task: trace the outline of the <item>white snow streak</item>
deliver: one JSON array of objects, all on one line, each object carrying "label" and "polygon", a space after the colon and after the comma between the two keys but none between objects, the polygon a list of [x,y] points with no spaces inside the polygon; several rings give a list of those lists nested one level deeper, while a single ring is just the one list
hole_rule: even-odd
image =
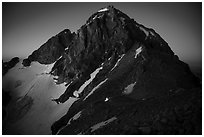
[{"label": "white snow streak", "polygon": [[54,79],[58,79],[60,77],[58,76],[53,76]]},{"label": "white snow streak", "polygon": [[93,20],[97,18],[97,14],[93,19]]},{"label": "white snow streak", "polygon": [[66,50],[70,49],[68,48],[68,47],[64,49]]},{"label": "white snow streak", "polygon": [[76,113],[72,119],[74,120],[78,119],[81,115],[81,112],[83,111],[78,112],[77,115]]},{"label": "white snow streak", "polygon": [[[149,37],[149,35],[155,36],[155,35],[154,31],[148,29],[142,26],[138,26],[140,30],[144,32],[146,36],[145,39],[148,37]],[[151,38],[151,37],[150,36],[150,38]]]},{"label": "white snow streak", "polygon": [[96,16],[93,16],[95,17],[91,20],[93,20],[97,18],[102,18],[103,15],[98,16],[97,14]]},{"label": "white snow streak", "polygon": [[[57,60],[57,61],[63,57],[61,55]],[[66,50],[66,49],[65,48],[65,50]]]},{"label": "white snow streak", "polygon": [[98,129],[110,123],[111,122],[112,122],[118,118],[115,117],[113,117],[105,121],[99,123],[91,127],[91,132],[93,132]]},{"label": "white snow streak", "polygon": [[149,31],[149,32],[152,36],[156,36],[155,35],[153,31]]},{"label": "white snow streak", "polygon": [[106,8],[104,8],[100,10],[97,12],[101,12],[108,11],[108,9]]},{"label": "white snow streak", "polygon": [[[74,92],[74,94],[77,98],[78,96],[78,94],[82,92],[87,85],[90,84],[95,77],[98,73],[103,67],[100,67],[101,68],[97,68],[90,76],[92,77],[84,83],[79,89],[79,90]],[[101,66],[104,64],[102,62]]]},{"label": "white snow streak", "polygon": [[112,71],[118,64],[125,54],[123,54],[118,60],[115,65],[111,70]]},{"label": "white snow streak", "polygon": [[137,58],[138,54],[140,54],[142,51],[142,47],[138,47],[140,48],[136,49],[135,58]]},{"label": "white snow streak", "polygon": [[147,38],[149,35],[149,31],[148,31],[143,27],[139,27],[141,31],[142,30],[145,34]]},{"label": "white snow streak", "polygon": [[92,89],[92,91],[83,99],[85,100],[92,94],[93,94],[94,91],[98,88],[104,83],[108,80],[107,78],[95,87]]}]

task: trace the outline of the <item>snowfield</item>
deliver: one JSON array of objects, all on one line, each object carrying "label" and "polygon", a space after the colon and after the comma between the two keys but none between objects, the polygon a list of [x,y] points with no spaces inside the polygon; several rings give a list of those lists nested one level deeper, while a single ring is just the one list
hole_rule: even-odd
[{"label": "snowfield", "polygon": [[[51,125],[57,120],[62,117],[66,113],[73,102],[77,100],[76,98],[71,98],[63,104],[57,104],[50,99],[56,98],[63,94],[66,89],[65,85],[66,83],[58,85],[54,82],[52,75],[48,74],[55,63],[48,65],[43,65],[37,62],[32,62],[31,66],[26,68],[22,67],[22,61],[20,61],[15,67],[9,70],[7,74],[3,77],[2,84],[3,89],[10,92],[13,99],[8,107],[8,115],[13,115],[12,113],[13,107],[12,103],[16,104],[26,97],[31,97],[32,102],[30,107],[22,107],[22,104],[20,104],[22,108],[14,110],[22,111],[17,113],[22,114],[21,120],[17,118],[12,120],[12,123],[10,122],[11,120],[7,119],[4,124],[3,128],[6,132],[16,134],[51,134]],[[26,108],[29,110],[24,110]],[[22,115],[25,111],[26,113]],[[26,102],[23,103],[26,104]]]}]

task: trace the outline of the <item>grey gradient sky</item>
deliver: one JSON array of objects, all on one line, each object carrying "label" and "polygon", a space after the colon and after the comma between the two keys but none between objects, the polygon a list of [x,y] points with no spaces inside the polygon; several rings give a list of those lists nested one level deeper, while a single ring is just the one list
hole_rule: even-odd
[{"label": "grey gradient sky", "polygon": [[110,5],[114,5],[114,7],[119,9],[139,23],[147,27],[152,28],[166,41],[174,52],[178,55],[180,59],[192,66],[201,66],[202,60],[202,3],[135,3],[93,3],[87,2],[89,3],[3,3],[2,6],[2,53],[3,59],[10,59],[15,56],[25,58],[38,48],[50,38],[66,28],[76,32],[86,21],[91,15],[101,8]]}]

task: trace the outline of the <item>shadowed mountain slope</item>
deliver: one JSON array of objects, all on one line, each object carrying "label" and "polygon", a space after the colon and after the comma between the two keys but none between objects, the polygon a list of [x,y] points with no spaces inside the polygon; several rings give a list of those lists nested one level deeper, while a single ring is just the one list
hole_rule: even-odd
[{"label": "shadowed mountain slope", "polygon": [[[43,102],[46,102],[50,109],[45,109],[43,115],[50,111],[48,118],[41,121],[47,122],[45,127],[50,126],[51,134],[201,134],[202,124],[202,111],[201,82],[191,71],[188,65],[180,60],[174,53],[166,42],[152,29],[146,27],[138,23],[119,10],[112,6],[108,6],[94,13],[76,33],[72,33],[67,29],[61,32],[49,40],[22,62],[26,71],[30,65],[34,69],[36,61],[40,63],[42,77],[34,76],[36,82],[42,81],[43,89],[50,89],[41,91],[40,87],[32,89],[36,92],[29,95],[34,101],[38,93],[43,95],[39,97],[42,101],[38,104],[39,110],[32,110],[39,113],[42,110]],[[56,87],[50,88],[49,87],[54,79]],[[47,64],[49,67],[49,72],[44,70]],[[58,86],[64,85],[62,88],[57,88],[57,84]],[[55,111],[60,114],[55,116]],[[43,119],[45,116],[38,115]],[[53,96],[50,99],[46,96]],[[54,117],[54,120],[49,118]],[[36,73],[39,71],[32,71]]]}]

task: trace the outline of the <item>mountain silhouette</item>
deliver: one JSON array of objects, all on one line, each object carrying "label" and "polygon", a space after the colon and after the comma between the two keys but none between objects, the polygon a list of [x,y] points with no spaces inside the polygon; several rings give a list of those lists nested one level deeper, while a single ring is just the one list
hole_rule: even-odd
[{"label": "mountain silhouette", "polygon": [[[17,89],[20,95],[13,95],[16,99],[12,100],[8,109],[8,115],[5,119],[5,123],[8,122],[22,124],[21,121],[25,120],[28,125],[30,121],[25,119],[26,115],[29,119],[29,111],[34,111],[32,117],[41,117],[37,114],[44,110],[43,106],[47,104],[51,108],[43,112],[43,120],[50,129],[52,134],[155,134],[201,134],[202,122],[202,110],[201,85],[200,81],[191,71],[188,65],[180,60],[174,53],[164,39],[152,29],[146,27],[138,23],[119,10],[112,6],[108,6],[94,13],[76,33],[66,29],[50,39],[38,49],[33,52],[28,58],[20,62],[4,76],[12,75],[12,72],[18,73],[22,80],[16,85],[23,85],[24,93]],[[18,134],[18,130],[12,132],[13,126],[3,123],[3,128],[5,128],[5,134]],[[18,79],[16,75],[15,81],[5,77],[3,88],[7,87],[8,83],[15,83]],[[32,134],[47,134],[44,132],[33,131],[31,133],[30,129],[25,132],[21,129],[23,133]],[[19,74],[26,72],[31,77],[26,84],[26,78]],[[16,91],[16,87],[5,90]],[[15,115],[11,114],[12,112],[19,113]],[[20,102],[19,106],[14,102]],[[38,105],[34,105],[37,100]],[[35,111],[34,106],[38,107]],[[35,98],[40,98],[41,101]]]}]

